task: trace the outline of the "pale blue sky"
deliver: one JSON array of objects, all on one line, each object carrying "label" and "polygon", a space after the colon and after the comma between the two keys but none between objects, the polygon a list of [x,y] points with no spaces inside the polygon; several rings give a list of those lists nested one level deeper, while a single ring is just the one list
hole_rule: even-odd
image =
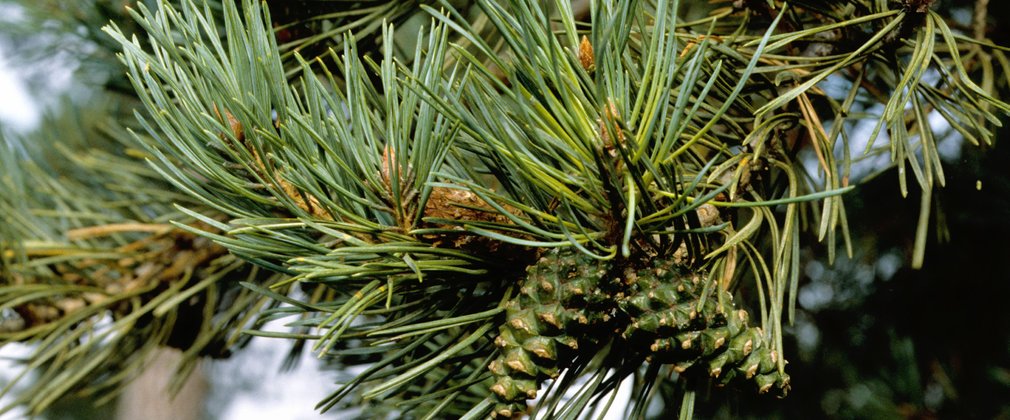
[{"label": "pale blue sky", "polygon": [[0,45],[0,125],[6,126],[17,131],[22,131],[30,129],[38,123],[40,114],[37,104],[32,100],[25,87],[23,82],[14,74],[10,70],[5,51]]}]

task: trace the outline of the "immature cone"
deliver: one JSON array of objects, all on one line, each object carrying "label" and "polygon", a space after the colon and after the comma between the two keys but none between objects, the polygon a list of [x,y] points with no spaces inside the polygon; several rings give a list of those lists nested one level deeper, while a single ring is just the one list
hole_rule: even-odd
[{"label": "immature cone", "polygon": [[488,365],[496,380],[490,389],[498,399],[493,415],[507,418],[523,412],[526,400],[535,398],[542,380],[556,377],[580,355],[592,356],[602,344],[615,338],[632,358],[647,356],[658,362],[673,364],[675,370],[683,374],[703,373],[723,384],[737,377],[753,379],[762,394],[775,389],[784,394],[789,388],[789,376],[778,371],[779,357],[759,327],[749,327],[747,312],[734,307],[731,295],[712,282],[703,282],[698,274],[671,261],[657,260],[642,262],[638,268],[630,261],[599,261],[573,249],[552,250],[529,268],[518,295],[506,304],[505,320],[495,341],[500,350],[500,356]]},{"label": "immature cone", "polygon": [[670,262],[654,261],[651,267],[637,270],[628,276],[632,283],[627,295],[619,304],[623,312],[629,315],[630,321],[621,336],[633,347],[647,345],[647,353],[656,361],[674,364],[677,371],[687,373],[703,370],[722,385],[736,377],[754,379],[761,394],[776,389],[783,394],[789,389],[789,376],[778,371],[778,355],[760,328],[748,326],[748,312],[734,308],[732,295],[714,283],[701,281],[698,275]]},{"label": "immature cone", "polygon": [[544,379],[557,377],[562,369],[571,363],[577,351],[591,348],[609,336],[607,325],[613,320],[611,314],[616,306],[616,301],[608,292],[614,285],[608,283],[608,264],[575,251],[551,251],[527,269],[527,276],[517,297],[507,303],[505,323],[501,326],[495,343],[501,350],[501,355],[488,366],[497,379],[490,389],[497,395],[499,403],[495,408],[494,415],[508,418],[524,410],[524,400],[535,398],[539,385]]}]

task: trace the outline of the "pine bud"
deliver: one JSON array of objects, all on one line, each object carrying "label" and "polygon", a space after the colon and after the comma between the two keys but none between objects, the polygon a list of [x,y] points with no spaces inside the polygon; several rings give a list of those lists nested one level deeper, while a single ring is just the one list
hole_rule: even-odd
[{"label": "pine bud", "polygon": [[590,73],[595,70],[595,58],[592,44],[590,42],[588,37],[584,35],[583,36],[579,45],[579,59],[583,69]]}]

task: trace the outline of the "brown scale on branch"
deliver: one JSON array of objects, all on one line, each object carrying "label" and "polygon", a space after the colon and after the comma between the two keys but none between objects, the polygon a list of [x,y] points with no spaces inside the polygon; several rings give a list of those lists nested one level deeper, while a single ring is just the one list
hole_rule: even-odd
[{"label": "brown scale on branch", "polygon": [[935,1],[936,0],[903,0],[903,4],[906,10],[913,13],[924,14],[927,12]]},{"label": "brown scale on branch", "polygon": [[[395,151],[387,145],[383,150],[379,173],[383,198],[396,220],[396,227],[402,232],[408,232],[414,228],[416,209],[419,194],[414,186],[415,172],[409,163],[405,168],[398,164]],[[459,222],[486,222],[501,225],[511,224],[511,220],[471,191],[440,186],[432,188],[422,216]],[[300,190],[283,178],[280,170],[276,170],[272,178],[268,175],[267,166],[255,148],[246,143],[244,130],[240,122],[227,110],[222,115],[215,105],[214,110],[216,116],[228,125],[233,138],[252,154],[254,162],[253,169],[260,178],[271,179],[280,187],[282,192],[304,211],[320,219],[332,221],[332,216],[325,211],[316,197]],[[478,254],[510,255],[520,247],[507,245],[495,240],[467,232],[458,225],[430,223],[426,226],[454,229],[459,233],[426,235],[423,239],[438,247],[448,247],[473,251]],[[515,216],[521,212],[504,203],[505,208]],[[399,194],[398,200],[394,192],[394,175]],[[220,137],[230,144],[234,144],[223,133]],[[530,252],[519,252],[523,257],[530,256]]]},{"label": "brown scale on branch", "polygon": [[[601,117],[597,120],[599,127],[599,131],[604,150],[610,157],[615,158],[618,156],[617,148],[625,146],[625,135],[620,125],[621,120],[619,112],[616,105],[613,101],[608,99],[607,106],[605,106],[601,113]],[[608,126],[612,126],[616,128],[616,135],[612,136],[608,130]]]},{"label": "brown scale on branch", "polygon": [[[218,119],[222,119],[228,126],[234,139],[253,156],[253,169],[260,178],[273,181],[280,188],[282,193],[294,202],[297,207],[318,219],[325,220],[331,220],[334,218],[321,205],[317,197],[300,190],[284,178],[282,169],[273,170],[273,176],[269,175],[268,167],[255,148],[246,142],[245,132],[243,127],[230,111],[225,110],[223,117],[215,104],[213,110]],[[232,147],[236,147],[227,136],[221,133],[220,138]]]},{"label": "brown scale on branch", "polygon": [[[445,187],[434,187],[425,206],[424,216],[436,219],[445,219],[457,222],[482,222],[500,225],[513,225],[511,220],[471,191]],[[452,229],[453,233],[426,235],[424,239],[431,242],[434,246],[465,250],[478,255],[492,255],[511,261],[527,261],[535,252],[529,248],[510,244],[469,232],[459,225],[425,223],[431,226]],[[519,211],[504,203],[504,208],[514,215],[518,215]]]},{"label": "brown scale on branch", "polygon": [[[479,221],[505,225],[512,223],[508,216],[501,213],[471,191],[461,189],[444,187],[434,187],[428,201],[425,206],[425,216],[427,217],[465,221]],[[518,215],[519,211],[506,204],[502,205],[513,215]]]},{"label": "brown scale on branch", "polygon": [[[606,104],[600,112],[601,116],[597,120],[599,137],[602,143],[597,151],[600,158],[596,162],[601,178],[607,180],[605,186],[609,200],[616,205],[611,208],[612,212],[619,208],[615,203],[621,203],[620,193],[623,175],[625,171],[624,162],[621,151],[626,148],[626,139],[622,125],[621,116],[617,106],[609,97]],[[604,218],[611,221],[607,239],[613,243],[620,237],[622,229],[621,224],[617,221],[622,219],[621,215],[617,213],[611,213]],[[612,126],[614,133],[609,130]]]},{"label": "brown scale on branch", "polygon": [[[147,234],[140,238],[114,249],[114,253],[123,256],[113,259],[85,258],[73,258],[73,252],[89,252],[64,249],[59,254],[67,257],[65,261],[50,265],[53,277],[48,280],[51,284],[80,286],[86,290],[26,302],[13,308],[20,318],[17,322],[4,321],[4,332],[12,335],[64,319],[89,306],[102,306],[110,310],[114,318],[126,315],[137,307],[136,299],[144,302],[164,291],[172,284],[190,278],[194,272],[210,265],[212,261],[226,254],[225,249],[209,240],[169,225],[137,223],[121,223],[74,229],[67,232],[67,240],[81,240],[119,234]],[[53,250],[29,250],[25,251],[29,259],[52,256]],[[14,285],[24,284],[24,280],[19,276],[14,276]],[[199,225],[199,229],[209,229],[209,226]]]},{"label": "brown scale on branch", "polygon": [[[420,239],[438,248],[449,248],[467,251],[476,255],[493,256],[500,262],[528,262],[535,255],[535,251],[529,248],[510,244],[466,231],[463,225],[472,222],[503,226],[514,224],[508,215],[504,214],[488,203],[475,193],[462,187],[434,186],[431,190],[424,207],[422,217],[430,220],[421,222],[420,227],[446,229],[447,232],[421,235]],[[414,185],[415,172],[411,166],[395,169],[396,154],[388,145],[384,150],[379,175],[384,191],[383,195],[396,219],[397,227],[403,232],[410,232],[417,224],[414,219],[420,195]],[[400,197],[400,206],[395,206],[393,190],[393,173],[396,173]],[[503,202],[502,207],[513,216],[519,216],[522,212]]]},{"label": "brown scale on branch", "polygon": [[413,167],[408,164],[405,168],[398,163],[396,153],[392,147],[386,146],[383,150],[379,173],[382,191],[382,196],[386,204],[396,221],[397,228],[402,232],[409,232],[415,224],[414,216],[416,212],[418,193],[414,186],[415,173]]},{"label": "brown scale on branch", "polygon": [[583,35],[579,45],[578,56],[583,69],[588,73],[592,73],[595,69],[595,57],[593,47],[587,36]]},{"label": "brown scale on branch", "polygon": [[[414,186],[415,172],[409,163],[404,169],[398,162],[395,151],[387,145],[383,151],[379,172],[383,198],[396,221],[396,227],[402,232],[408,232],[415,228],[415,217],[419,194]],[[472,192],[465,189],[438,186],[431,189],[422,217],[460,222],[481,222],[502,225],[512,224],[510,219]],[[236,141],[253,156],[253,170],[261,179],[271,179],[280,187],[282,192],[301,209],[315,217],[324,220],[332,220],[330,213],[326,212],[316,197],[300,190],[282,177],[281,170],[275,171],[273,177],[269,176],[266,164],[254,147],[246,142],[245,131],[239,121],[227,109],[222,116],[216,105],[213,109],[216,116],[228,125],[232,136],[220,135],[221,139],[233,147]],[[456,232],[425,235],[421,239],[435,246],[466,250],[479,255],[496,255],[511,261],[527,261],[535,254],[526,248],[507,244],[482,236],[465,231],[459,224],[425,223],[424,227],[452,229]],[[520,215],[520,211],[506,204],[502,205],[512,215]],[[400,197],[394,195],[394,176]]]}]

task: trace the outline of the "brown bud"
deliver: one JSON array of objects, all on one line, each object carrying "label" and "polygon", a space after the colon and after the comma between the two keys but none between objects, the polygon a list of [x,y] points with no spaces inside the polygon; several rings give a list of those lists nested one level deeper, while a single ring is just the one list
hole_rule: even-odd
[{"label": "brown bud", "polygon": [[397,157],[396,153],[388,144],[383,150],[380,172],[381,179],[388,191],[392,191],[392,181],[393,171],[392,166],[396,165],[395,170],[398,183],[401,189],[405,187],[405,183],[409,180],[409,173],[412,168],[408,164],[408,168],[403,168],[397,161]]},{"label": "brown bud", "polygon": [[[600,135],[605,149],[612,157],[616,157],[617,153],[615,148],[617,144],[624,144],[625,140],[624,135],[618,123],[620,116],[616,104],[612,101],[608,99],[608,105],[602,111],[602,118],[598,119]],[[607,122],[609,119],[617,129],[616,142],[611,137],[607,128]]]},{"label": "brown bud", "polygon": [[[240,142],[244,140],[244,135],[243,128],[241,124],[229,111],[225,110],[224,117],[236,140]],[[213,105],[213,111],[220,120],[222,116],[218,109],[216,105]]]},{"label": "brown bud", "polygon": [[714,205],[707,203],[697,207],[696,212],[697,216],[702,227],[714,226],[720,222],[720,215],[718,210]]},{"label": "brown bud", "polygon": [[587,72],[592,72],[595,68],[595,60],[593,47],[587,36],[583,35],[583,36],[579,45],[579,59],[582,66]]}]

